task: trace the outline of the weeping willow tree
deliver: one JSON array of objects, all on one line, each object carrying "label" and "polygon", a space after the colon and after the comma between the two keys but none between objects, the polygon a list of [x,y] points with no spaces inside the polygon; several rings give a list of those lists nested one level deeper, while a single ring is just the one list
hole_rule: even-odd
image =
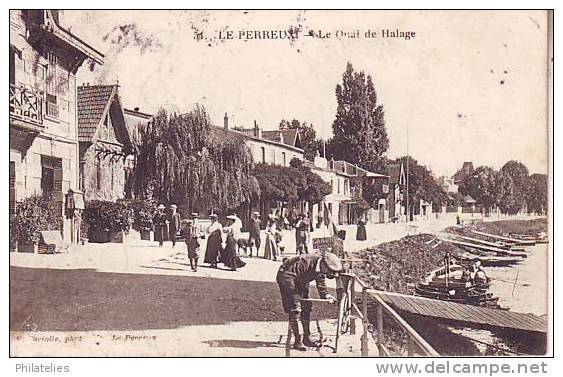
[{"label": "weeping willow tree", "polygon": [[198,106],[192,111],[180,115],[161,109],[148,124],[140,126],[136,141],[137,161],[135,170],[133,174],[134,190],[137,197],[146,198],[151,197],[166,204],[175,203],[183,207],[184,212],[213,210],[220,213],[235,208],[259,195],[259,185],[251,173],[253,166],[252,156],[241,135],[212,126],[209,117],[203,108]]}]

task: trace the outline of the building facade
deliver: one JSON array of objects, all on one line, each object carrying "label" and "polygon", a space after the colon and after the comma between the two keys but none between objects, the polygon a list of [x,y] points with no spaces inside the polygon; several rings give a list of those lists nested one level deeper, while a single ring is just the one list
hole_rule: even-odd
[{"label": "building facade", "polygon": [[[63,219],[62,237],[67,242],[77,242],[77,231],[72,209],[64,207],[66,203],[82,203],[79,187],[79,155],[76,115],[76,72],[87,58],[91,63],[103,64],[103,55],[74,35],[64,27],[63,12],[54,10],[10,10],[9,82],[10,86],[10,208],[23,198],[33,195],[42,195],[60,206]],[[72,200],[67,200],[69,195],[73,196]]]},{"label": "building facade", "polygon": [[115,201],[125,197],[125,165],[126,159],[132,152],[131,141],[118,91],[118,85],[83,85],[78,87],[77,93],[78,111],[78,130],[80,169],[80,186],[86,201],[95,200]]},{"label": "building facade", "polygon": [[[245,136],[253,158],[254,163],[263,163],[284,166],[290,166],[290,161],[294,158],[304,160],[303,149],[298,131],[294,129],[290,130],[262,130],[255,121],[253,128],[234,127],[233,130]],[[229,119],[225,114],[224,123],[224,128],[229,129]]]},{"label": "building facade", "polygon": [[[361,210],[360,202],[364,202],[362,190],[365,185],[377,185],[382,193],[388,193],[388,176],[371,172],[345,161],[338,161],[330,160],[317,156],[312,164],[308,164],[312,171],[320,176],[326,182],[330,182],[332,193],[326,196],[320,206],[314,206],[313,211],[313,216],[317,217],[320,209],[326,207],[329,211],[333,221],[339,224],[355,224],[363,214]],[[375,210],[375,214],[368,211],[368,216],[372,217],[371,222],[383,222],[387,221],[387,202],[385,198],[377,203],[364,204],[371,206]]]},{"label": "building facade", "polygon": [[464,162],[460,170],[459,170],[451,177],[453,180],[455,185],[459,186],[461,184],[470,176],[472,175],[474,171],[474,167],[472,162]]}]

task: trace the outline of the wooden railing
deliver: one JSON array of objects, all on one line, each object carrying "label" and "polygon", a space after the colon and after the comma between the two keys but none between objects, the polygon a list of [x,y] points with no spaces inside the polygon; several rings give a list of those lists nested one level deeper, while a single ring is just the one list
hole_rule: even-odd
[{"label": "wooden railing", "polygon": [[[370,343],[377,348],[379,357],[392,356],[384,343],[384,314],[403,330],[407,336],[407,352],[409,357],[415,355],[434,357],[440,356],[427,341],[391,307],[379,295],[380,291],[372,289],[353,273],[341,273],[343,293],[340,299],[335,341],[333,352],[337,354],[340,337],[348,333],[352,335],[356,335],[356,319],[360,319],[362,324],[361,347],[361,357],[369,357]],[[377,331],[377,339],[375,340],[372,333],[372,327],[368,313],[368,299],[375,301],[376,307],[376,314],[375,323]],[[292,331],[288,322],[288,331],[285,346],[285,357],[291,357],[291,341]],[[356,303],[356,283],[361,287],[361,309]],[[302,299],[308,301],[329,302],[324,299]]]},{"label": "wooden railing", "polygon": [[[349,274],[352,278],[350,281],[351,285],[350,289],[352,308],[355,316],[362,320],[363,332],[361,339],[361,352],[362,356],[368,356],[368,347],[369,339],[372,335],[370,330],[371,326],[368,316],[368,298],[374,299],[376,306],[376,320],[377,336],[376,345],[378,349],[380,358],[392,355],[384,344],[384,312],[404,331],[407,336],[407,350],[408,356],[413,356],[415,353],[422,356],[428,356],[435,357],[440,356],[426,340],[411,326],[391,307],[380,297],[377,290],[372,289],[354,274]],[[362,307],[360,310],[355,301],[355,284],[358,284],[362,289]],[[351,335],[355,327],[351,323],[350,329]]]},{"label": "wooden railing", "polygon": [[19,119],[39,126],[43,126],[43,100],[41,95],[37,92],[22,85],[18,85],[10,84],[9,91],[9,107],[10,117]]}]

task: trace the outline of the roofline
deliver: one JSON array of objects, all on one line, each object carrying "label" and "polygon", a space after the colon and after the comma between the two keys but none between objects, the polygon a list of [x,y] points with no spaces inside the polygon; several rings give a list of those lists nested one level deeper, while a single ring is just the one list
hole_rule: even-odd
[{"label": "roofline", "polygon": [[259,138],[255,136],[246,135],[240,132],[236,131],[234,131],[246,137],[255,141],[262,142],[264,142],[268,144],[272,144],[286,148],[292,150],[296,152],[303,153],[304,151],[303,149],[289,145],[287,144],[274,141],[263,138]]},{"label": "roofline", "polygon": [[124,113],[125,113],[128,115],[139,115],[148,119],[152,118],[154,115],[138,111],[125,108],[123,108]]},{"label": "roofline", "polygon": [[[71,31],[64,28],[58,23],[55,17],[50,13],[50,18],[52,19],[55,26],[57,27],[53,29],[54,33],[66,41],[64,33],[71,40],[66,42],[74,42],[73,45],[81,52],[88,57],[93,60],[97,63],[101,65],[104,63],[104,54],[97,50],[86,42],[72,33]],[[45,11],[51,12],[51,10],[47,10]],[[59,35],[62,33],[64,35]]]}]

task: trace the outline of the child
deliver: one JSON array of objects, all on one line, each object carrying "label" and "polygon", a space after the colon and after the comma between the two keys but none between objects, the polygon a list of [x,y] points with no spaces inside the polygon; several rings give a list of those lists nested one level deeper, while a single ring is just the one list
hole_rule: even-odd
[{"label": "child", "polygon": [[185,226],[182,230],[182,235],[185,241],[187,247],[188,257],[190,261],[190,267],[193,272],[197,272],[198,263],[199,255],[199,250],[200,246],[198,240],[197,231],[193,225],[193,220],[190,219],[186,221]]}]

